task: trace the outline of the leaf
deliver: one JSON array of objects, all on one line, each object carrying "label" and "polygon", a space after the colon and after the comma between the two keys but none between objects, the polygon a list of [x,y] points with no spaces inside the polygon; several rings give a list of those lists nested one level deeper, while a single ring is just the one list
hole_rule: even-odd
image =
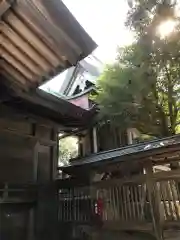
[{"label": "leaf", "polygon": [[177,128],[176,126],[179,121],[180,113],[179,115],[180,100],[179,102],[180,90],[180,27],[178,27],[168,39],[162,39],[155,34],[157,26],[163,21],[170,17],[178,21],[177,26],[180,26],[180,20],[175,17],[175,2],[169,1],[163,6],[164,1],[134,0],[132,4],[133,6],[129,11],[126,23],[128,27],[136,32],[136,42],[129,46],[118,48],[117,53],[117,58],[116,63],[107,66],[98,81],[98,92],[96,99],[100,107],[100,114],[103,119],[108,119],[114,124],[124,128],[131,127],[135,127],[144,133],[156,136],[168,136],[175,133]]}]

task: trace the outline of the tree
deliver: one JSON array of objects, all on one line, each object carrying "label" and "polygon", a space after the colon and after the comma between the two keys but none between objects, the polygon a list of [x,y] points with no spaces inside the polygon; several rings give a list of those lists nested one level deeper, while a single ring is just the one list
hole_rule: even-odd
[{"label": "tree", "polygon": [[60,139],[59,142],[59,165],[65,165],[69,163],[69,160],[74,158],[78,156],[78,148],[77,139],[73,137],[65,137],[67,138]]},{"label": "tree", "polygon": [[[104,118],[109,119],[115,124],[125,128],[130,127],[135,127],[143,133],[153,135],[159,137],[168,136],[176,133],[179,125],[179,111],[180,103],[179,99],[180,87],[179,81],[180,77],[180,20],[176,13],[177,4],[175,1],[165,0],[154,1],[146,0],[136,0],[132,1],[132,7],[129,11],[126,24],[134,32],[136,37],[134,43],[130,46],[118,49],[117,56],[117,60],[112,66],[107,66],[104,72],[98,82],[99,90],[97,100],[100,106],[101,114]],[[157,30],[162,22],[172,21],[175,27],[169,36],[162,36]]]}]

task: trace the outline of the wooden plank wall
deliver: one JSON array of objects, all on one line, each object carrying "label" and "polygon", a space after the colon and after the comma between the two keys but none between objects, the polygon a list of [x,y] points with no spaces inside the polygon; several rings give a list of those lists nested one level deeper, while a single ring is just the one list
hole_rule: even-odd
[{"label": "wooden plank wall", "polygon": [[[119,128],[114,127],[109,124],[107,124],[97,127],[97,150],[98,152],[118,148],[127,145],[127,134],[125,130],[122,130]],[[82,132],[82,136],[84,136],[81,138],[82,142],[82,150],[81,154],[82,156],[86,156],[91,154],[94,153],[93,140],[93,128],[91,128],[87,130]]]},{"label": "wooden plank wall", "polygon": [[[57,195],[56,191],[55,182],[57,170],[58,155],[57,151],[58,143],[58,136],[57,125],[47,121],[46,119],[41,119],[20,117],[8,110],[6,113],[1,112],[0,117],[0,184],[8,183],[19,184],[37,184],[37,194],[36,203],[28,209],[28,219],[24,226],[22,223],[23,228],[28,229],[28,235],[27,239],[35,240],[46,239],[56,239],[56,220],[57,216],[56,205],[56,199]],[[19,232],[16,226],[16,220],[12,223],[13,231]],[[20,209],[18,213],[19,218],[27,212]],[[5,221],[5,226],[11,227]],[[2,214],[2,206],[1,208],[0,217]],[[22,238],[26,240],[26,236]],[[7,211],[10,211],[9,206]],[[0,237],[2,232],[0,231]]]},{"label": "wooden plank wall", "polygon": [[121,147],[127,145],[127,135],[125,130],[123,130],[119,127],[115,127],[109,124],[105,124],[101,126],[97,129],[98,143],[98,151],[104,151]]},{"label": "wooden plank wall", "polygon": [[7,119],[1,117],[0,120],[0,182],[24,183],[39,182],[43,183],[44,182],[50,181],[54,178],[56,174],[57,154],[57,133],[55,129],[50,125],[48,126],[25,120],[20,121]]}]

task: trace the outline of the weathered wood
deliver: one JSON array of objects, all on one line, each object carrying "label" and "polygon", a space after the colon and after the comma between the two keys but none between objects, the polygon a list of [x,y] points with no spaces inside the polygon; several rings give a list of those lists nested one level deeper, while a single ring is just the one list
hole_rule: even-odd
[{"label": "weathered wood", "polygon": [[56,128],[54,128],[52,129],[53,133],[52,133],[53,135],[51,139],[51,140],[56,142],[56,144],[52,146],[52,154],[51,158],[52,157],[51,161],[52,169],[52,178],[53,180],[57,179],[57,173],[58,175],[57,171],[58,165],[59,151],[59,147],[58,149],[59,144],[58,135],[58,129]]},{"label": "weathered wood", "polygon": [[56,141],[48,140],[42,138],[38,138],[38,137],[27,134],[23,134],[19,132],[6,129],[2,129],[0,125],[0,133],[5,135],[6,137],[10,139],[13,135],[19,137],[19,141],[20,139],[23,143],[24,140],[28,140],[31,141],[29,140],[37,141],[41,144],[47,146],[53,146],[57,144],[57,142]]},{"label": "weathered wood", "polygon": [[[93,185],[94,186],[99,188],[102,187],[119,186],[130,183],[136,184],[134,183],[143,183],[146,181],[147,177],[147,175],[143,174],[139,174],[141,175],[135,175],[128,178],[112,179],[111,179],[104,181],[96,182],[92,183]],[[179,179],[180,177],[180,169],[176,169],[178,170],[166,171],[154,173],[152,173],[151,178],[155,181],[162,180]]]},{"label": "weathered wood", "polygon": [[3,15],[4,13],[5,15],[5,11],[6,13],[11,6],[11,3],[10,2],[5,0],[1,0],[0,3],[0,19]]},{"label": "weathered wood", "polygon": [[117,220],[120,220],[120,217],[123,217],[121,216],[120,205],[120,201],[122,204],[122,201],[120,199],[119,192],[119,188],[115,186],[115,202],[117,206]]},{"label": "weathered wood", "polygon": [[34,226],[35,222],[34,221],[35,218],[34,213],[35,213],[34,208],[31,208],[29,211],[28,227],[28,233],[27,240],[34,240],[35,236],[35,232],[34,229],[35,231]]},{"label": "weathered wood", "polygon": [[41,240],[41,239],[48,240],[50,239],[55,240],[57,239],[57,233],[58,227],[57,229],[58,218],[58,214],[57,216],[58,211],[57,190],[56,185],[53,183],[49,183],[51,184],[46,184],[39,186],[38,191],[36,211],[36,239]]},{"label": "weathered wood", "polygon": [[103,225],[103,229],[110,230],[121,231],[119,230],[127,231],[125,230],[136,231],[145,231],[152,232],[152,227],[153,229],[152,223],[138,222],[135,223],[134,220],[132,223],[131,221],[127,222],[117,221],[118,222],[106,221]]},{"label": "weathered wood", "polygon": [[169,207],[171,220],[175,220],[174,214],[173,211],[172,203],[172,199],[169,189],[170,191],[169,186],[169,182],[167,182],[167,184],[165,186],[167,199]]},{"label": "weathered wood", "polygon": [[180,184],[179,186],[179,181],[177,180],[175,180],[175,182],[177,193],[177,198],[179,199],[177,199],[179,203],[180,206],[180,192],[179,188]]},{"label": "weathered wood", "polygon": [[157,239],[158,240],[163,240],[163,236],[162,227],[160,221],[160,217],[159,206],[160,206],[159,202],[159,198],[157,195],[157,191],[156,184],[153,180],[152,176],[153,174],[153,170],[152,163],[150,162],[148,162],[145,167],[147,176],[147,183],[148,197],[150,205],[151,211],[151,215],[152,219],[153,227],[154,232]]},{"label": "weathered wood", "polygon": [[111,179],[104,181],[94,182],[93,185],[94,186],[97,188],[106,187],[117,186],[121,186],[125,184],[132,183],[140,183],[138,184],[145,182],[146,178],[146,176],[141,174],[142,175],[138,175],[132,176],[128,178],[115,179]]},{"label": "weathered wood", "polygon": [[112,187],[108,189],[109,195],[109,206],[110,210],[109,208],[110,212],[109,216],[110,214],[109,218],[110,217],[112,221],[115,220],[115,212],[113,198],[112,191],[113,191]]},{"label": "weathered wood", "polygon": [[155,173],[154,172],[152,177],[155,181],[166,180],[171,180],[180,179],[180,169],[176,169],[178,170],[164,171]]},{"label": "weathered wood", "polygon": [[130,186],[131,199],[132,209],[132,213],[133,219],[139,218],[136,216],[136,211],[135,204],[138,208],[137,204],[139,203],[136,201],[135,200],[135,190],[136,192],[135,186]]},{"label": "weathered wood", "polygon": [[123,194],[123,200],[124,206],[125,218],[126,222],[128,220],[128,216],[127,203],[126,193],[126,189],[125,186],[122,186]]},{"label": "weathered wood", "polygon": [[165,221],[166,220],[167,220],[169,215],[168,212],[167,207],[166,200],[164,192],[164,184],[162,181],[160,184],[160,190],[159,188],[160,191],[161,199],[163,203],[164,209],[164,214],[166,215],[161,217],[163,217],[164,218],[165,216]]},{"label": "weathered wood", "polygon": [[169,184],[170,190],[172,195],[172,199],[174,207],[174,208],[176,215],[176,219],[179,220],[180,220],[179,212],[177,204],[177,197],[175,191],[175,185],[174,181],[170,181]]},{"label": "weathered wood", "polygon": [[127,198],[126,196],[127,202],[127,207],[129,220],[130,222],[132,218],[131,206],[129,194],[130,192],[129,191],[129,187],[127,184],[126,189],[126,194]]},{"label": "weathered wood", "polygon": [[134,197],[136,208],[134,209],[136,209],[135,213],[137,214],[137,218],[140,219],[140,201],[138,199],[138,186],[135,186],[134,189]]},{"label": "weathered wood", "polygon": [[39,143],[37,142],[34,148],[33,155],[33,178],[34,182],[37,182],[38,178],[38,153]]}]

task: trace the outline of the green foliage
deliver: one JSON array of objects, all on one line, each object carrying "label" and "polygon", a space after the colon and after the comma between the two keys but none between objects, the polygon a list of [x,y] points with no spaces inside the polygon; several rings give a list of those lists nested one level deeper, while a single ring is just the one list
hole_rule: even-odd
[{"label": "green foliage", "polygon": [[65,165],[69,163],[69,160],[78,156],[78,149],[77,138],[71,137],[65,137],[67,138],[60,139],[59,142],[59,165]]},{"label": "green foliage", "polygon": [[[130,46],[118,49],[117,56],[117,60],[113,65],[107,66],[98,82],[98,87],[99,91],[96,99],[100,106],[100,113],[105,119],[109,119],[115,124],[122,128],[135,127],[143,133],[160,137],[175,134],[179,128],[179,111],[180,103],[179,99],[180,87],[179,81],[180,79],[180,20],[175,12],[177,5],[175,1],[165,0],[154,1],[146,0],[133,0],[132,7],[129,12],[126,24],[136,33],[136,38],[134,43]],[[159,24],[168,19],[176,21],[176,29],[168,36],[163,38],[156,32]]]}]

